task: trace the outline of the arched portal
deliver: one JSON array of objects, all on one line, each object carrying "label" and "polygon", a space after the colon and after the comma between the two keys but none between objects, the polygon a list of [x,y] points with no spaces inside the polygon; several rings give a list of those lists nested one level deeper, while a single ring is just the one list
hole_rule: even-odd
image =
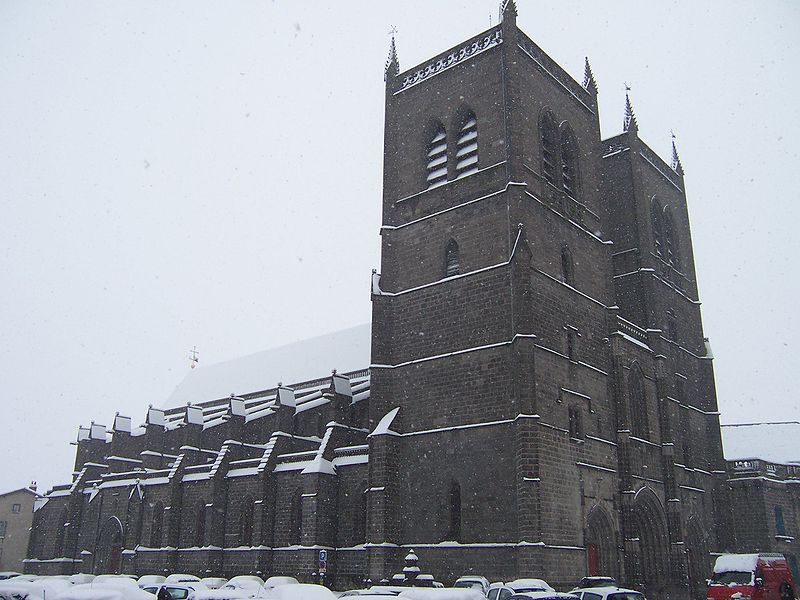
[{"label": "arched portal", "polygon": [[615,536],[613,523],[606,510],[598,506],[591,510],[587,518],[587,525],[585,542],[587,555],[587,574],[593,576],[599,575],[618,577],[617,558],[615,544]]},{"label": "arched portal", "polygon": [[96,547],[94,569],[95,573],[120,573],[122,564],[122,553],[124,540],[123,527],[121,521],[116,517],[111,517],[105,523],[98,538]]},{"label": "arched portal", "polygon": [[651,490],[644,488],[637,492],[631,515],[631,528],[634,538],[638,538],[638,551],[635,558],[635,578],[644,588],[647,595],[657,597],[668,582],[669,572],[669,540],[664,512],[660,502],[655,494]]},{"label": "arched portal", "polygon": [[685,545],[686,551],[690,593],[692,599],[701,600],[706,597],[707,588],[705,582],[712,568],[707,538],[697,517],[691,517],[687,523]]}]

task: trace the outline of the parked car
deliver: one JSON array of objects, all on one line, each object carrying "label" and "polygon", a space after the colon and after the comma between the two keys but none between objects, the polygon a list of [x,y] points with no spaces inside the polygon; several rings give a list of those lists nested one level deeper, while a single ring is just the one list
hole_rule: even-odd
[{"label": "parked car", "polygon": [[219,589],[229,581],[225,578],[219,577],[206,577],[199,580],[204,585],[209,589]]},{"label": "parked car", "polygon": [[153,600],[153,596],[139,588],[135,581],[128,578],[117,578],[98,583],[94,581],[90,583],[70,585],[56,596],[48,596],[47,600]]},{"label": "parked car", "polygon": [[614,577],[598,576],[586,576],[581,579],[579,583],[575,586],[574,590],[598,587],[613,587],[617,586],[617,582]]},{"label": "parked car", "polygon": [[582,600],[645,600],[645,596],[641,592],[616,586],[608,586],[604,587],[593,587],[574,590],[569,593],[577,596]]},{"label": "parked car", "polygon": [[510,597],[510,600],[577,600],[577,597],[571,593],[567,593],[552,591],[529,591],[525,592],[517,593]]},{"label": "parked car", "polygon": [[755,600],[794,600],[796,588],[789,565],[782,554],[772,553],[762,553],[758,554],[725,554],[718,557],[715,562],[713,575],[708,584],[707,598],[711,600],[726,600],[735,594]]},{"label": "parked car", "polygon": [[13,578],[18,576],[21,575],[20,573],[11,571],[3,571],[5,572],[0,572],[0,580],[4,580]]},{"label": "parked car", "polygon": [[199,582],[200,578],[194,575],[188,574],[171,574],[164,579],[162,583],[178,583]]},{"label": "parked car", "polygon": [[264,589],[271,589],[279,585],[288,585],[299,584],[299,582],[296,578],[289,576],[270,576],[263,584]]},{"label": "parked car", "polygon": [[264,589],[263,594],[257,597],[267,600],[336,600],[337,597],[327,588],[323,586],[314,584],[308,584],[291,583],[277,585],[269,589]]},{"label": "parked car", "polygon": [[142,575],[137,581],[138,586],[143,589],[150,587],[155,586],[157,590],[159,585],[165,582],[165,577],[162,575]]},{"label": "parked car", "polygon": [[464,575],[457,579],[454,585],[455,588],[477,589],[485,595],[488,593],[490,584],[488,580],[484,577],[479,575]]},{"label": "parked car", "polygon": [[340,595],[339,598],[362,597],[366,597],[370,600],[381,600],[396,599],[400,592],[386,591],[367,589],[356,589],[352,590],[349,590]]},{"label": "parked car", "polygon": [[88,583],[92,582],[96,576],[93,574],[77,573],[79,574],[74,574],[69,577],[70,583],[74,585]]},{"label": "parked car", "polygon": [[396,600],[485,600],[483,593],[476,589],[462,588],[419,588],[414,587],[407,588],[400,593]]},{"label": "parked car", "polygon": [[18,577],[13,578],[0,581],[0,600],[18,600],[21,598],[27,600],[44,600],[55,597],[64,590],[72,586],[68,581],[57,579],[42,578],[36,581],[28,581],[22,580]]},{"label": "parked car", "polygon": [[164,590],[174,600],[192,600],[197,592],[209,590],[203,584],[199,582],[175,583],[163,583],[156,592],[156,596],[164,598]]},{"label": "parked car", "polygon": [[[251,575],[242,575],[240,576],[236,576],[232,578],[219,589],[238,589],[256,592],[265,584],[264,580],[257,576]],[[296,579],[292,578],[296,584]]]},{"label": "parked car", "polygon": [[543,591],[552,592],[556,591],[547,582],[542,579],[534,578],[520,578],[507,583],[506,585],[517,593],[522,592],[530,592]]}]

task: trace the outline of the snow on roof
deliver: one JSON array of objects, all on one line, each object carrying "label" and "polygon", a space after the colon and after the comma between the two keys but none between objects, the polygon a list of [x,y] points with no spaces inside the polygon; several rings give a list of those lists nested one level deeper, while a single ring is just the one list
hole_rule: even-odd
[{"label": "snow on roof", "polygon": [[714,573],[733,572],[751,572],[755,569],[759,555],[757,554],[726,554],[718,557],[715,562]]},{"label": "snow on roof", "polygon": [[795,441],[800,437],[800,422],[792,421],[790,422],[754,423],[746,424],[729,424],[721,426],[721,430],[724,456],[727,461],[753,459],[760,459],[770,462],[785,464],[800,461],[800,449]]},{"label": "snow on roof", "polygon": [[166,409],[184,406],[187,402],[198,403],[229,397],[231,393],[240,395],[274,388],[280,381],[287,385],[310,380],[334,369],[342,373],[367,368],[370,363],[370,324],[365,324],[347,329],[256,353],[236,359],[210,365],[204,365],[190,371],[164,404]]}]

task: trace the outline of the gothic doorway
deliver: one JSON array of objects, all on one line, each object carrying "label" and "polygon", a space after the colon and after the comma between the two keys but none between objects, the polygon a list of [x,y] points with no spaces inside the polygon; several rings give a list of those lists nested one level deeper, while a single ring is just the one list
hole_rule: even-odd
[{"label": "gothic doorway", "polygon": [[657,597],[669,583],[669,540],[664,511],[655,493],[648,489],[642,489],[637,494],[631,514],[631,528],[634,539],[638,539],[638,549],[634,560],[635,576],[637,583],[641,585],[647,595]]},{"label": "gothic doorway", "polygon": [[105,523],[98,538],[95,555],[94,570],[97,573],[120,573],[122,565],[122,553],[124,540],[122,522],[116,517],[111,517]]},{"label": "gothic doorway", "polygon": [[587,518],[587,525],[585,543],[587,555],[587,574],[591,576],[599,575],[617,577],[617,566],[614,529],[612,521],[607,512],[602,507],[595,507],[590,512]]}]

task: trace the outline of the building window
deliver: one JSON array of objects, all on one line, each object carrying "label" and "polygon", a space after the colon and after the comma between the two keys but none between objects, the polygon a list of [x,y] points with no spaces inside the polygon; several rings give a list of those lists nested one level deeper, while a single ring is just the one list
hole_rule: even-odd
[{"label": "building window", "polygon": [[574,264],[572,256],[568,246],[566,244],[561,247],[561,257],[562,279],[564,282],[571,286],[574,284]]},{"label": "building window", "polygon": [[566,355],[570,361],[577,361],[577,356],[578,334],[573,328],[567,327],[565,332],[566,342]]},{"label": "building window", "polygon": [[426,180],[429,187],[437,185],[447,180],[447,138],[444,126],[439,123],[435,128],[434,133],[429,142],[427,150],[427,176]]},{"label": "building window", "polygon": [[253,536],[253,523],[254,503],[252,497],[247,496],[242,502],[241,505],[240,520],[239,524],[240,542],[241,546],[252,546]]},{"label": "building window", "polygon": [[291,501],[289,525],[289,545],[295,545],[300,544],[302,537],[302,494],[300,489],[297,489],[294,494]]},{"label": "building window", "polygon": [[633,435],[643,438],[649,437],[649,427],[647,409],[647,398],[644,383],[644,377],[639,364],[634,362],[631,367],[628,377],[629,410],[631,430]]},{"label": "building window", "polygon": [[458,136],[456,151],[456,177],[463,176],[474,172],[478,170],[478,144],[477,121],[475,115],[470,111],[462,120]]},{"label": "building window", "polygon": [[582,415],[580,407],[574,405],[569,407],[568,411],[569,427],[569,435],[571,439],[582,440],[584,437],[582,419]]},{"label": "building window", "polygon": [[651,202],[651,218],[653,234],[654,248],[655,253],[659,258],[664,258],[664,243],[663,220],[663,209],[658,201],[654,197]]},{"label": "building window", "polygon": [[680,417],[682,459],[685,466],[690,467],[694,464],[694,459],[691,442],[692,438],[690,415],[689,410],[682,407]]},{"label": "building window", "polygon": [[0,538],[5,537],[7,528],[7,521],[0,521]]},{"label": "building window", "polygon": [[447,537],[448,541],[461,541],[462,529],[462,502],[460,485],[454,481],[451,485],[449,493],[449,525]]},{"label": "building window", "polygon": [[565,192],[573,198],[577,198],[578,158],[577,143],[571,130],[567,126],[562,129],[560,147],[561,145],[562,186]]},{"label": "building window", "polygon": [[784,536],[786,535],[785,523],[784,520],[783,511],[781,506],[774,506],[775,523],[776,531],[777,535]]},{"label": "building window", "polygon": [[12,513],[20,513],[21,511],[21,504],[17,503],[14,503],[12,506]]},{"label": "building window", "polygon": [[678,342],[678,336],[677,319],[674,312],[671,310],[667,310],[666,314],[665,323],[665,332],[667,339],[668,339],[674,342]]},{"label": "building window", "polygon": [[664,230],[665,252],[664,258],[671,265],[677,268],[680,266],[674,222],[670,211],[665,210],[663,224]]},{"label": "building window", "polygon": [[445,276],[452,276],[459,273],[459,248],[457,242],[452,239],[448,243],[446,249]]},{"label": "building window", "polygon": [[548,184],[555,185],[557,153],[557,126],[554,117],[550,111],[545,111],[542,116],[540,123],[540,137],[542,153],[542,175]]},{"label": "building window", "polygon": [[366,543],[366,528],[368,503],[368,493],[366,481],[362,481],[360,487],[361,491],[360,496],[356,498],[356,502],[354,507],[354,523],[353,530],[354,544]]},{"label": "building window", "polygon": [[195,524],[195,546],[200,547],[205,545],[206,515],[206,509],[205,502],[201,500],[198,504],[197,508]]},{"label": "building window", "polygon": [[162,534],[164,515],[164,508],[162,503],[159,502],[154,506],[151,527],[150,546],[154,548],[160,548],[162,545]]}]

